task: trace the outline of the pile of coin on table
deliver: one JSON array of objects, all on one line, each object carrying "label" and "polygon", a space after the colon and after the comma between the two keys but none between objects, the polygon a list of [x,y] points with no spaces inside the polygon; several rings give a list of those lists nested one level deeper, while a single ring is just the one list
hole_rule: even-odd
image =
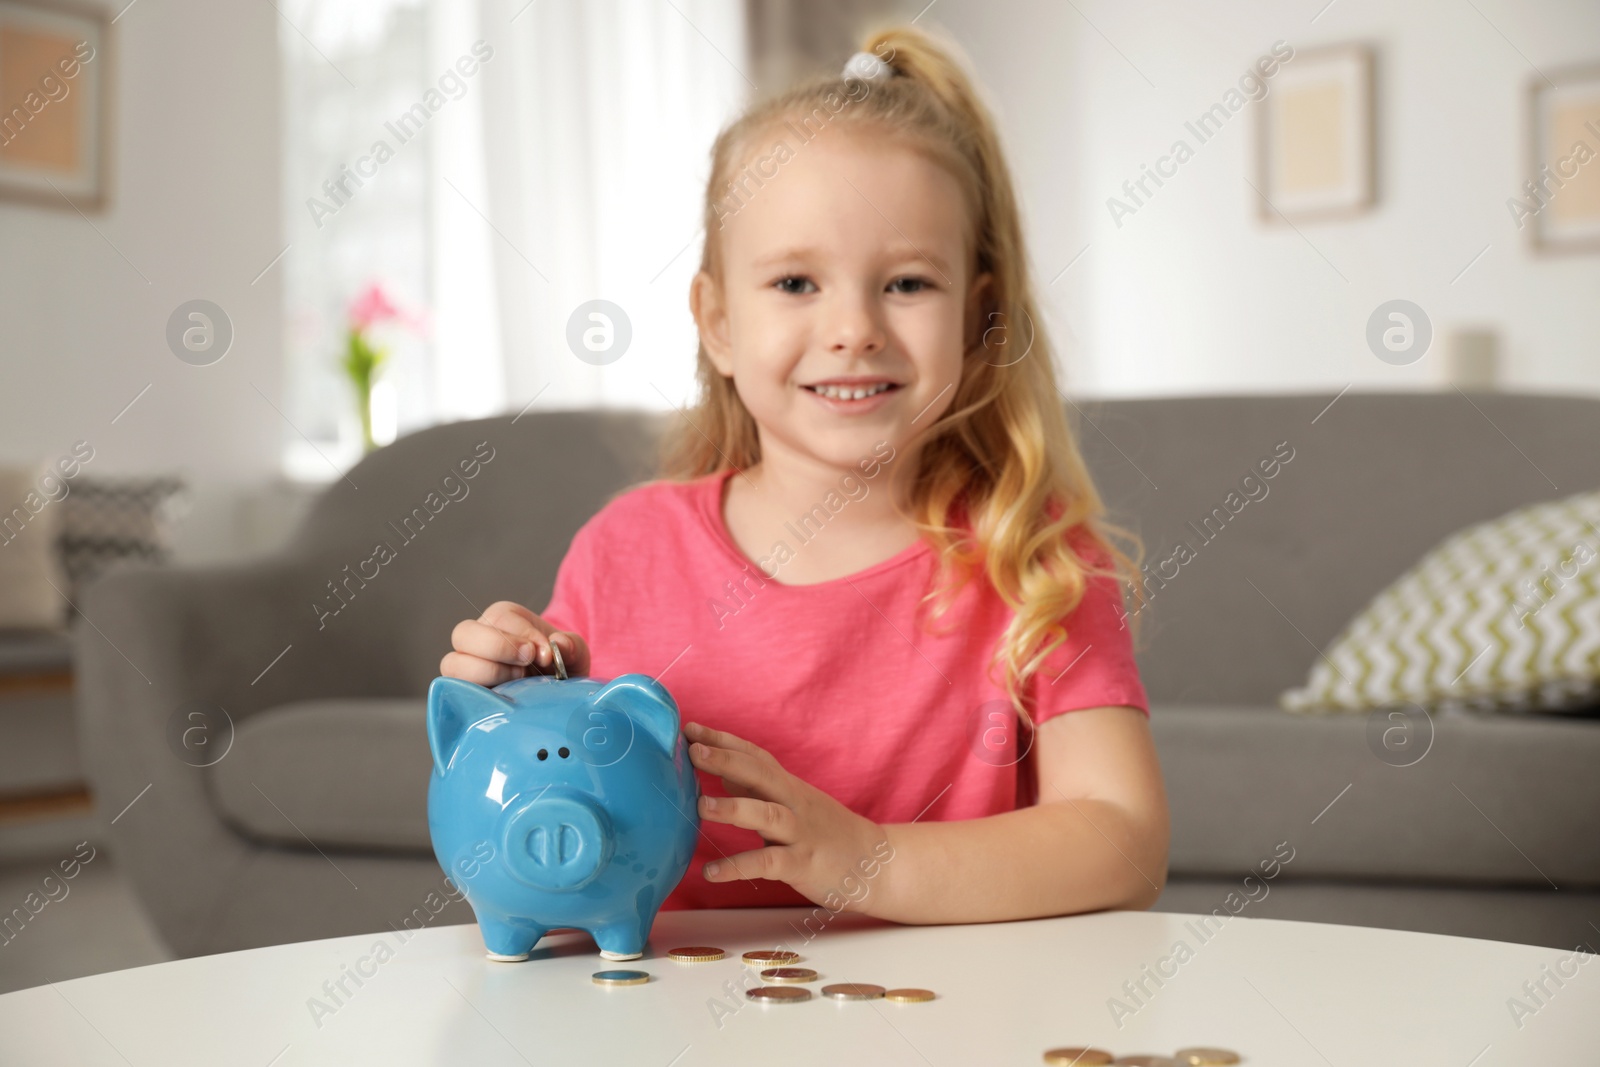
[{"label": "pile of coin on table", "polygon": [[1224,1067],[1241,1063],[1241,1058],[1235,1051],[1219,1048],[1191,1047],[1178,1050],[1172,1056],[1139,1054],[1116,1057],[1109,1051],[1090,1047],[1068,1047],[1048,1050],[1044,1054],[1044,1063],[1061,1067]]},{"label": "pile of coin on table", "polygon": [[[741,955],[745,965],[759,968],[764,984],[747,989],[746,996],[752,1001],[769,1004],[798,1003],[812,999],[812,992],[803,984],[815,981],[821,976],[812,968],[793,966],[801,960],[797,953],[787,950],[754,950]],[[932,991],[919,988],[886,988],[876,984],[847,982],[823,986],[820,990],[822,996],[842,1001],[884,1000],[895,1003],[921,1003],[936,999]],[[714,962],[727,957],[724,949],[708,946],[690,946],[670,949],[666,958],[677,962],[690,963]],[[597,972],[591,977],[595,983],[605,985],[634,985],[647,983],[651,977],[646,971],[618,969]]]},{"label": "pile of coin on table", "polygon": [[[1229,1067],[1243,1062],[1237,1053],[1223,1048],[1191,1047],[1178,1050],[1172,1056],[1145,1054],[1116,1056],[1107,1050],[1090,1047],[1066,1047],[1047,1050],[1043,1055],[1044,1063],[1061,1067]],[[748,999],[765,1004],[798,1003],[812,999],[812,992],[803,986],[821,977],[813,968],[796,966],[802,957],[790,950],[754,950],[743,953],[741,959],[748,966],[758,968],[765,984],[746,989]],[[919,988],[886,988],[876,984],[848,982],[821,986],[820,995],[840,1001],[884,1000],[897,1003],[921,1003],[936,999],[932,991]],[[688,946],[669,949],[667,958],[676,962],[693,964],[725,960],[727,951],[714,946]],[[600,971],[591,976],[598,985],[635,985],[649,982],[651,975],[643,970],[616,970]]]}]

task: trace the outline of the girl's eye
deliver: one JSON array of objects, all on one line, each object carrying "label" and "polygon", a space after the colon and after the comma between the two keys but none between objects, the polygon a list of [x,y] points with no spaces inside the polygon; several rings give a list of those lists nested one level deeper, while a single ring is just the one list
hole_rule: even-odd
[{"label": "girl's eye", "polygon": [[[815,285],[810,279],[803,276],[791,275],[778,280],[773,284],[783,292],[794,295],[802,295],[815,289]],[[926,279],[914,277],[903,277],[890,283],[890,290],[904,294],[917,293],[929,288],[930,284]]]},{"label": "girl's eye", "polygon": [[790,275],[779,280],[774,284],[783,292],[795,295],[802,295],[806,290],[799,288],[791,288],[789,283],[797,283],[802,286],[815,285],[809,279],[802,276],[796,276]]}]

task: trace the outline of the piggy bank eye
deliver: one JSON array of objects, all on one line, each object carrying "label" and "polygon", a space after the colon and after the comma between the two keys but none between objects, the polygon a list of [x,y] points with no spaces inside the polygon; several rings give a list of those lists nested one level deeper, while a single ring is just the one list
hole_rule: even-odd
[{"label": "piggy bank eye", "polygon": [[548,751],[541,748],[537,753],[537,758],[541,761],[548,759]]},{"label": "piggy bank eye", "polygon": [[558,754],[561,758],[565,759],[570,756],[570,752],[568,748],[563,746],[558,750]]}]

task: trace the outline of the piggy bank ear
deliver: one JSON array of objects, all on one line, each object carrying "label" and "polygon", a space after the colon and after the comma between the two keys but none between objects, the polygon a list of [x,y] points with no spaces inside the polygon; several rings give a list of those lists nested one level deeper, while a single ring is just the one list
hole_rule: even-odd
[{"label": "piggy bank ear", "polygon": [[479,685],[458,678],[438,677],[430,684],[427,713],[427,732],[436,772],[443,774],[466,729],[476,722],[512,706],[510,699]]},{"label": "piggy bank ear", "polygon": [[647,734],[655,739],[663,750],[669,754],[675,751],[680,727],[679,710],[670,693],[658,682],[648,675],[633,673],[619,676],[597,691],[592,700],[592,706],[623,712]]}]

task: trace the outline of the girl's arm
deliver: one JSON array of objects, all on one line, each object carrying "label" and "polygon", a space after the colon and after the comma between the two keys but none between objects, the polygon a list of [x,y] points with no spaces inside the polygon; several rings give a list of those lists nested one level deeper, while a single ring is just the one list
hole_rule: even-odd
[{"label": "girl's arm", "polygon": [[1102,707],[1061,714],[1043,724],[1034,736],[1040,798],[1035,806],[997,815],[964,821],[891,824],[881,827],[894,851],[853,910],[904,923],[943,923],[1012,920],[1111,909],[1146,909],[1154,903],[1166,881],[1169,834],[1168,806],[1159,765],[1144,712],[1132,707]]},{"label": "girl's arm", "polygon": [[1167,804],[1158,761],[1144,713],[1132,707],[1101,707],[1062,714],[1040,726],[1035,739],[1040,803],[1030,808],[972,820],[878,825],[786,771],[763,749],[728,733],[686,723],[694,765],[722,777],[732,797],[701,800],[701,817],[757,830],[769,845],[707,866],[708,881],[758,877],[786,881],[815,902],[904,923],[982,922],[1051,916],[1113,908],[1144,909],[1154,903],[1165,883],[1169,829]]}]

